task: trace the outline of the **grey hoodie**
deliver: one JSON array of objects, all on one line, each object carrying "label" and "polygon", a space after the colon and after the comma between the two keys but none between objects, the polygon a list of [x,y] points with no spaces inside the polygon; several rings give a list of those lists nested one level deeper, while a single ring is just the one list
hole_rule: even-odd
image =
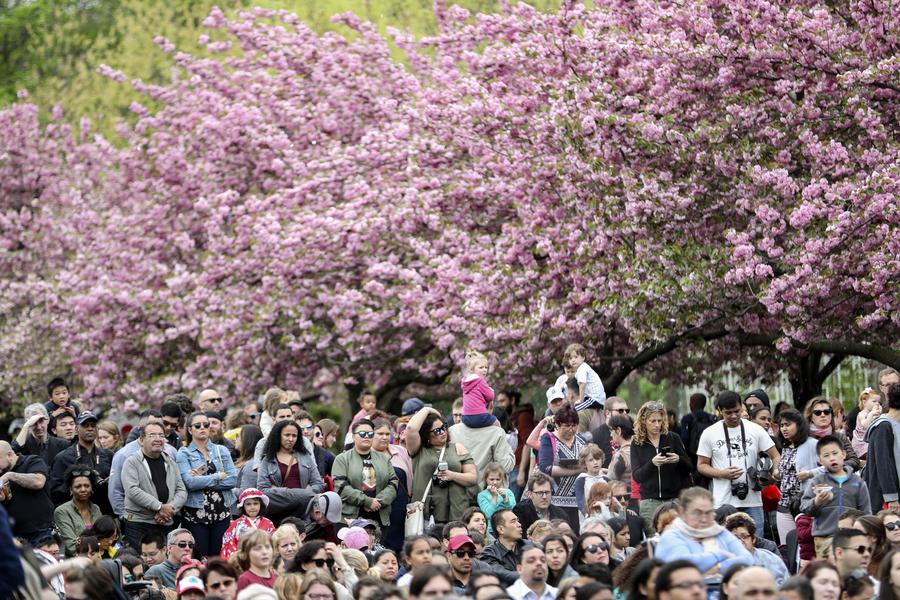
[{"label": "grey hoodie", "polygon": [[[832,536],[837,532],[839,520],[843,511],[850,508],[870,512],[870,499],[866,483],[850,469],[845,466],[845,471],[849,473],[849,478],[842,484],[837,482],[829,472],[815,476],[805,485],[802,497],[800,511],[814,518],[812,532],[813,536]],[[832,489],[834,497],[819,508],[815,503],[815,488],[819,485],[829,485]]]}]

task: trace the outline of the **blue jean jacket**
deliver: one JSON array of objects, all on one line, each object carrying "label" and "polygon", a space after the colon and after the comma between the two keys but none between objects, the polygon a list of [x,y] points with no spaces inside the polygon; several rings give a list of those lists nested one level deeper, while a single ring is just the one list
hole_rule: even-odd
[{"label": "blue jean jacket", "polygon": [[[221,492],[227,506],[231,507],[235,505],[236,499],[233,489],[237,483],[238,472],[234,465],[229,452],[225,447],[211,442],[207,442],[207,450],[211,460],[216,467],[217,473],[206,475],[192,475],[191,470],[206,464],[206,460],[193,441],[189,446],[178,451],[177,462],[181,475],[188,492],[188,496],[185,506],[193,508],[202,508],[204,500],[203,492],[207,490],[216,490]],[[220,480],[217,472],[225,472],[225,477]]]}]

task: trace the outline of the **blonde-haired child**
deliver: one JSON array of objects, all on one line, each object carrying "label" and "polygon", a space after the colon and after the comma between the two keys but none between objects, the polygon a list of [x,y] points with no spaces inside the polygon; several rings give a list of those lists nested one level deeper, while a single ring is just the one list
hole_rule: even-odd
[{"label": "blonde-haired child", "polygon": [[497,423],[497,419],[492,413],[492,405],[494,398],[494,391],[487,383],[485,378],[488,370],[488,361],[485,355],[475,350],[468,350],[465,357],[466,367],[466,373],[462,380],[463,400],[463,408],[461,422],[469,428],[483,428]]},{"label": "blonde-haired child", "polygon": [[859,458],[866,458],[868,450],[868,444],[865,440],[866,433],[871,424],[883,413],[880,394],[872,389],[867,387],[860,394],[858,400],[859,413],[857,418],[856,425],[851,442],[853,448]]},{"label": "blonde-haired child", "polygon": [[586,352],[582,344],[571,344],[566,349],[564,355],[564,363],[575,369],[575,377],[579,386],[578,398],[574,405],[576,410],[580,411],[590,408],[604,408],[606,400],[605,390],[599,376],[590,365],[585,362]]},{"label": "blonde-haired child", "polygon": [[484,476],[485,488],[479,493],[477,498],[479,506],[484,513],[488,524],[488,534],[493,535],[491,524],[491,516],[500,509],[513,509],[516,504],[515,496],[508,488],[507,474],[499,463],[493,462],[487,465],[484,470]]},{"label": "blonde-haired child", "polygon": [[574,485],[576,499],[579,511],[583,520],[590,512],[586,505],[586,498],[594,484],[603,481],[607,481],[606,477],[603,473],[601,468],[605,457],[603,450],[596,444],[592,443],[584,447],[579,455],[578,464],[584,471],[577,476]]}]

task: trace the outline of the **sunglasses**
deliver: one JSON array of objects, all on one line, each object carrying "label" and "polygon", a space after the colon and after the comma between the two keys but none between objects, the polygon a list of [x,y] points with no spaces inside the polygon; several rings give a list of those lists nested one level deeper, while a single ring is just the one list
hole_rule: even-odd
[{"label": "sunglasses", "polygon": [[186,549],[191,548],[191,550],[194,546],[194,542],[192,541],[181,541],[174,544],[178,547],[182,549]]},{"label": "sunglasses", "polygon": [[430,432],[434,435],[440,435],[443,433],[447,430],[447,427],[448,426],[444,425],[440,427],[430,430]]},{"label": "sunglasses", "polygon": [[820,409],[822,410],[816,409],[818,410],[813,410],[812,413],[815,416],[830,415],[834,414],[833,413],[832,409]]},{"label": "sunglasses", "polygon": [[174,428],[178,427],[179,423],[178,421],[173,421],[163,420],[163,426],[167,428]]},{"label": "sunglasses", "polygon": [[214,403],[221,403],[223,402],[223,398],[219,397],[215,397],[213,398],[209,398],[205,401],[207,402]]},{"label": "sunglasses", "polygon": [[470,558],[474,558],[478,555],[474,550],[470,549],[458,549],[452,553],[458,558],[468,557]]},{"label": "sunglasses", "polygon": [[314,425],[310,425],[306,426],[300,425],[300,429],[304,431],[311,431],[313,430],[315,426]]},{"label": "sunglasses", "polygon": [[229,587],[235,584],[235,579],[228,579],[221,581],[217,582],[208,584],[209,589],[219,589]]},{"label": "sunglasses", "polygon": [[364,439],[370,439],[374,438],[376,432],[372,431],[358,431],[357,434],[360,437]]},{"label": "sunglasses", "polygon": [[871,554],[872,550],[871,546],[862,545],[854,547],[843,547],[846,549],[854,550],[860,554],[867,554],[865,553]]},{"label": "sunglasses", "polygon": [[585,552],[592,554],[596,553],[599,551],[607,551],[609,547],[605,542],[602,542],[598,544],[591,544],[584,547]]},{"label": "sunglasses", "polygon": [[611,412],[614,412],[620,414],[628,414],[630,413],[630,409],[626,407],[627,408],[621,408],[612,410]]},{"label": "sunglasses", "polygon": [[195,429],[208,429],[210,426],[210,422],[205,422],[207,423],[193,423],[192,426]]},{"label": "sunglasses", "polygon": [[628,494],[623,494],[621,495],[614,495],[614,496],[618,501],[622,501],[626,502],[630,500],[630,495]]},{"label": "sunglasses", "polygon": [[318,568],[322,568],[326,565],[327,561],[326,559],[313,559],[309,562],[313,562]]},{"label": "sunglasses", "polygon": [[322,435],[321,431],[316,431],[315,433],[315,437],[322,437]]},{"label": "sunglasses", "polygon": [[885,523],[884,525],[885,529],[889,531],[893,531],[898,528],[900,528],[900,521],[893,521],[895,522]]}]

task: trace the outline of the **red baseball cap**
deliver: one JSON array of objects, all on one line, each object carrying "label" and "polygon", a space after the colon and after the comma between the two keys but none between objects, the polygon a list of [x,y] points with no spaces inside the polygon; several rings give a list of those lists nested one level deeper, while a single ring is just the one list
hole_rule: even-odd
[{"label": "red baseball cap", "polygon": [[448,551],[452,552],[457,550],[463,546],[468,544],[475,548],[475,543],[470,536],[462,534],[452,537],[449,541],[447,547]]}]

